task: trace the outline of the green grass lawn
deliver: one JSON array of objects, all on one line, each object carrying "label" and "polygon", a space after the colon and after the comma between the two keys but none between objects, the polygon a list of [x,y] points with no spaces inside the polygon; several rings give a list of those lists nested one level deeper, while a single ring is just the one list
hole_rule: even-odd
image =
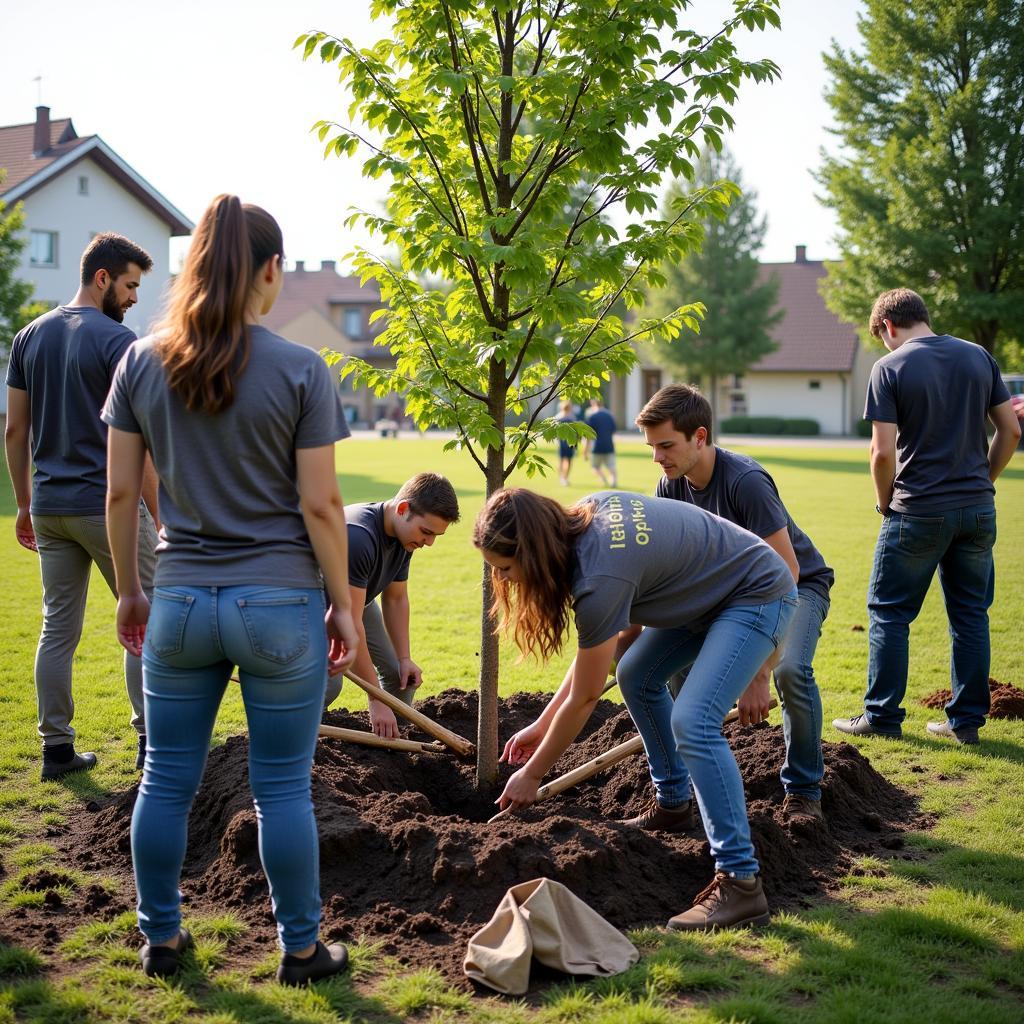
[{"label": "green grass lawn", "polygon": [[[552,988],[536,1003],[469,997],[430,972],[407,974],[367,945],[355,947],[353,976],[320,984],[309,992],[282,991],[272,982],[273,950],[255,971],[233,961],[228,948],[240,925],[229,918],[186,919],[198,938],[197,956],[174,984],[147,981],[135,965],[131,914],[109,922],[87,921],[58,949],[40,939],[33,951],[0,946],[0,1022],[176,1022],[285,1024],[341,1020],[655,1024],[672,1021],[843,1022],[1021,1022],[1024,1008],[1024,724],[990,721],[978,749],[955,748],[925,735],[929,714],[916,699],[948,684],[948,635],[937,585],[912,632],[912,668],[902,742],[859,741],[860,748],[889,779],[917,793],[938,824],[909,841],[924,856],[909,862],[865,859],[845,881],[839,899],[807,913],[778,915],[763,932],[679,937],[654,929],[632,935],[645,955],[634,969],[612,980]],[[45,897],[19,884],[25,873],[41,866],[62,869],[44,833],[77,813],[84,799],[132,785],[134,748],[113,625],[114,603],[98,575],[94,578],[83,639],[74,664],[79,746],[99,753],[98,769],[60,784],[39,783],[32,663],[39,626],[40,589],[36,559],[14,542],[12,501],[5,473],[0,488],[0,548],[7,583],[0,594],[0,717],[4,723],[0,754],[0,930],[10,909]],[[410,475],[428,467],[450,475],[463,501],[463,521],[414,559],[411,577],[413,656],[424,670],[425,693],[476,685],[481,562],[468,540],[472,521],[483,500],[483,480],[467,457],[442,453],[439,440],[349,441],[339,446],[339,475],[346,502],[386,498]],[[770,469],[790,510],[836,570],[837,584],[815,664],[827,720],[860,710],[867,653],[865,595],[878,522],[864,449],[750,447],[749,451]],[[1024,455],[1018,454],[1000,483],[996,599],[992,614],[993,676],[1024,686],[1024,647],[1019,619],[1024,608]],[[501,692],[553,689],[568,657],[545,667],[504,654]],[[620,486],[650,492],[658,478],[642,444],[620,446]],[[550,477],[533,485],[563,500],[598,489],[589,467],[578,461],[570,489]],[[215,742],[244,728],[239,694],[229,690],[218,724]],[[666,915],[684,907],[685,897],[666,879]],[[365,708],[364,695],[346,686],[341,703]],[[48,964],[72,964],[55,981]],[[70,873],[59,884],[73,887],[86,881]],[[825,739],[840,739],[827,723]]]}]

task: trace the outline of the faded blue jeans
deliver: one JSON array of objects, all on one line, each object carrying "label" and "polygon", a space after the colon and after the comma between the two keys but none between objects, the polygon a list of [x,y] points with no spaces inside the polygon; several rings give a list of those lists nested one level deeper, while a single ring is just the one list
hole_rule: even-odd
[{"label": "faded blue jeans", "polygon": [[[798,602],[795,586],[786,597],[760,605],[732,605],[725,608],[704,632],[695,633],[685,628],[646,628],[619,661],[616,676],[626,704],[642,738],[658,800],[663,806],[677,806],[691,797],[691,781],[717,869],[739,879],[755,876],[759,866],[750,836],[742,779],[734,756],[722,732],[722,720],[771,653],[784,639]],[[669,677],[692,665],[681,691],[673,703],[667,687]]]},{"label": "faded blue jeans", "polygon": [[323,704],[327,653],[323,591],[249,585],[228,587],[156,587],[143,649],[143,683],[147,728],[145,769],[133,815],[131,837],[140,929],[151,944],[167,943],[180,929],[179,879],[186,850],[188,817],[204,771],[214,721],[233,667],[237,664],[249,735],[249,774],[258,824],[260,857],[268,880],[281,946],[292,953],[316,942],[320,922],[319,844],[311,797],[311,768]]},{"label": "faded blue jeans", "polygon": [[945,709],[953,730],[983,725],[991,703],[988,683],[991,655],[988,614],[994,595],[993,547],[996,537],[996,510],[990,503],[918,516],[892,512],[883,517],[868,592],[869,632],[869,657],[867,689],[864,705],[868,721],[878,732],[899,734],[906,711],[901,707],[907,686],[909,659],[909,627],[919,612],[937,568],[944,599],[952,644],[951,667],[951,699]]}]

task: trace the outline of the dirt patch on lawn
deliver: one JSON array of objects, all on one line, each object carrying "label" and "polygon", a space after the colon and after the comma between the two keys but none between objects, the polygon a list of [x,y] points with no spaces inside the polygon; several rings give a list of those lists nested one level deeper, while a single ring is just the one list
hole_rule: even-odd
[{"label": "dirt patch on lawn", "polygon": [[[325,936],[347,940],[364,936],[413,967],[436,966],[451,980],[459,979],[467,939],[488,919],[508,887],[542,875],[562,882],[620,929],[659,924],[688,904],[714,871],[705,838],[640,833],[615,821],[639,812],[652,791],[641,754],[528,811],[487,824],[508,768],[503,766],[498,790],[482,797],[473,786],[473,765],[445,755],[399,754],[330,740],[319,743],[313,771],[313,794],[318,818]],[[781,816],[783,793],[778,775],[785,751],[780,727],[727,728],[727,733],[743,774],[752,829],[772,910],[793,909],[824,899],[859,856],[903,857],[903,832],[926,824],[911,795],[887,782],[852,745],[824,743],[823,806],[828,826],[787,827]],[[259,863],[256,824],[247,783],[247,739],[235,736],[213,751],[190,819],[190,839],[182,885],[189,913],[233,913],[252,925],[251,939],[269,949],[275,940],[266,883]],[[9,916],[2,927],[12,941],[26,942],[25,930],[45,924],[51,942],[91,916],[110,917],[133,904],[130,852],[130,819],[136,793],[134,788],[79,816],[60,841],[66,865],[115,877],[120,884],[116,894],[92,887],[52,908],[27,908],[19,921]],[[552,777],[590,759],[635,733],[624,707],[602,700],[582,736],[555,766]],[[451,690],[423,702],[421,710],[461,735],[475,737],[477,694]],[[547,695],[519,694],[501,702],[502,737],[534,720]],[[366,714],[330,713],[330,724],[366,729]]]},{"label": "dirt patch on lawn", "polygon": [[[1024,690],[1011,684],[1002,682],[990,677],[989,684],[991,699],[991,706],[988,717],[997,719],[1024,720]],[[941,710],[952,698],[951,690],[945,689],[934,692],[920,700],[925,707]]]}]

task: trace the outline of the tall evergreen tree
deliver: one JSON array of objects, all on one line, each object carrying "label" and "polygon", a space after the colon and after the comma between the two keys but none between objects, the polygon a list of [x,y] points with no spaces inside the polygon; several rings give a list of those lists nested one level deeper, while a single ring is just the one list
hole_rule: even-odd
[{"label": "tall evergreen tree", "polygon": [[[697,183],[703,187],[728,186],[733,198],[725,210],[705,218],[703,245],[675,264],[662,266],[667,284],[650,292],[647,311],[657,316],[685,302],[702,302],[707,312],[698,331],[687,331],[676,342],[652,346],[655,360],[706,383],[717,430],[719,380],[726,375],[744,373],[751,365],[776,347],[769,330],[783,314],[775,309],[779,286],[774,279],[759,280],[759,265],[756,255],[762,244],[767,225],[766,218],[757,214],[754,191],[743,191],[740,172],[728,151],[704,151],[697,169]],[[687,189],[675,181],[666,194],[663,217],[687,199]]]},{"label": "tall evergreen tree", "polygon": [[825,202],[838,213],[842,261],[830,267],[825,296],[834,312],[863,326],[876,294],[890,287],[909,285],[925,297],[938,329],[965,337],[997,353],[1020,342],[1024,320],[1024,8],[1023,0],[868,0],[860,24],[862,52],[844,52],[835,44],[825,63],[833,78],[827,97],[834,113],[841,152],[826,157],[819,179],[826,189]]}]

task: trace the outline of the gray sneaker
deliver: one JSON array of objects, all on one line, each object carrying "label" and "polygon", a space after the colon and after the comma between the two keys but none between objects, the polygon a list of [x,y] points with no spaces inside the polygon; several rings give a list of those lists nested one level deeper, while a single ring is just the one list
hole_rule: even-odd
[{"label": "gray sneaker", "polygon": [[945,720],[941,722],[928,722],[927,731],[932,735],[961,744],[974,745],[980,743],[978,727],[968,727],[954,730],[949,721]]},{"label": "gray sneaker", "polygon": [[834,719],[832,723],[834,728],[845,734],[857,736],[878,736],[890,739],[898,739],[902,737],[902,729],[898,727],[895,731],[890,732],[877,729],[871,725],[866,715],[862,713],[847,719]]},{"label": "gray sneaker", "polygon": [[618,822],[621,824],[649,832],[683,833],[695,827],[695,817],[693,811],[693,801],[689,800],[675,808],[667,808],[660,805],[653,797],[650,802],[638,816]]}]

